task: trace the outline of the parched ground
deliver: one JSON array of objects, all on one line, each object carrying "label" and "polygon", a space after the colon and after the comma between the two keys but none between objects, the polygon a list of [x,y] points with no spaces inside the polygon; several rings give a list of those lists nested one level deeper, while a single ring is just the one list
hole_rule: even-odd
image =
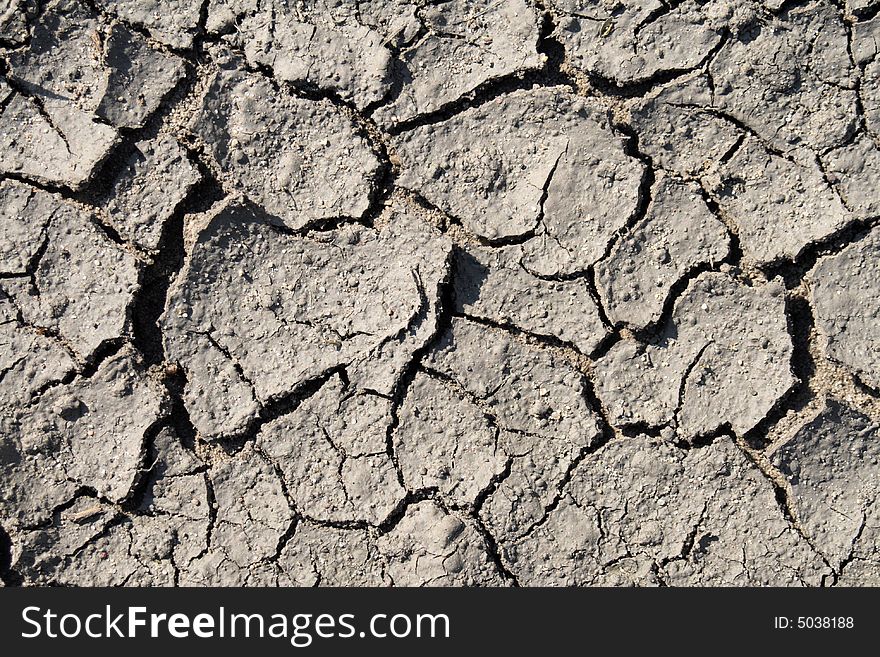
[{"label": "parched ground", "polygon": [[880,0],[0,0],[0,574],[5,585],[878,585],[880,572]]}]

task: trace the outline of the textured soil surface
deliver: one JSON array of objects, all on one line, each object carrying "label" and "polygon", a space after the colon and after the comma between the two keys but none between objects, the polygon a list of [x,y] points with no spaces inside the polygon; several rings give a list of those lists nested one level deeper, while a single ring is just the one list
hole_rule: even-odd
[{"label": "textured soil surface", "polygon": [[880,0],[0,0],[0,576],[5,585],[878,585],[880,574]]}]

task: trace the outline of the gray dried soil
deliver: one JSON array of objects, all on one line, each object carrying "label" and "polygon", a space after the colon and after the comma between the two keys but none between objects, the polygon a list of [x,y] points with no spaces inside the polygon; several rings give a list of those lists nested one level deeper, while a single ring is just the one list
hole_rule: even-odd
[{"label": "gray dried soil", "polygon": [[875,0],[314,0],[0,0],[0,542],[3,585],[473,585],[818,586],[880,585],[880,3]]}]

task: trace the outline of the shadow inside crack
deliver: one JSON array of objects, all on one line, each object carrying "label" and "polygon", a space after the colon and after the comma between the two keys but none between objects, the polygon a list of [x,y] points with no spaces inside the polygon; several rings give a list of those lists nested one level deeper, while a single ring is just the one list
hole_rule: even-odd
[{"label": "shadow inside crack", "polygon": [[489,274],[489,268],[480,262],[471,254],[465,251],[456,245],[453,250],[453,256],[455,265],[453,271],[453,292],[454,308],[460,309],[477,302],[480,298],[481,289]]},{"label": "shadow inside crack", "polygon": [[0,528],[0,581],[7,586],[20,586],[22,582],[21,576],[16,572],[12,570],[12,542],[9,535],[1,525]]}]

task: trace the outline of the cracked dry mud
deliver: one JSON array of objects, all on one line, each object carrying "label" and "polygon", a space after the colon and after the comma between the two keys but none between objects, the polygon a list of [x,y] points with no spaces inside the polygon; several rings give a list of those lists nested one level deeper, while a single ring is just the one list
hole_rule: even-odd
[{"label": "cracked dry mud", "polygon": [[880,1],[845,0],[0,0],[0,577],[5,585],[476,585],[830,586],[880,583]]}]

